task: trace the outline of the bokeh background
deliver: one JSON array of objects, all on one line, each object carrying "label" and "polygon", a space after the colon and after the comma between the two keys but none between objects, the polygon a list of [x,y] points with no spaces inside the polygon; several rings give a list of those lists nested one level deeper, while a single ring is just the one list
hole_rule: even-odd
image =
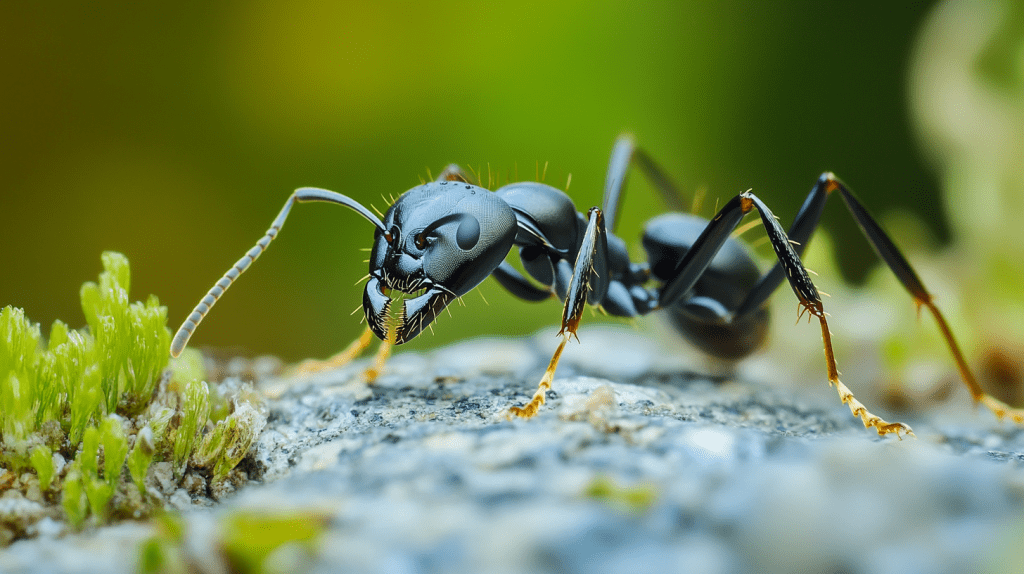
[{"label": "bokeh background", "polygon": [[[547,181],[561,187],[572,174],[570,192],[582,210],[599,202],[610,147],[618,133],[630,131],[688,194],[706,189],[705,213],[738,192],[753,188],[787,225],[821,171],[834,170],[886,221],[917,221],[915,251],[950,250],[965,234],[950,216],[950,181],[964,178],[946,169],[958,148],[941,145],[945,105],[965,111],[973,107],[948,98],[929,116],[934,77],[920,74],[924,61],[955,62],[922,39],[937,21],[982,15],[980,57],[967,61],[968,72],[991,76],[996,90],[1015,96],[1021,88],[1021,9],[1012,2],[938,6],[932,2],[830,3],[792,0],[771,2],[655,2],[395,3],[384,6],[351,2],[177,2],[173,4],[0,3],[0,303],[21,306],[35,321],[82,323],[77,287],[98,274],[101,250],[121,250],[132,262],[134,300],[157,293],[176,327],[215,280],[260,237],[294,187],[318,185],[385,209],[383,196],[396,195],[451,161],[526,180],[547,162]],[[357,337],[364,253],[372,238],[372,227],[349,210],[317,204],[297,206],[277,241],[215,308],[193,340],[194,345],[230,347],[247,354],[273,353],[289,360],[330,354]],[[557,303],[531,304],[514,300],[490,280],[458,306],[435,329],[407,346],[422,348],[480,334],[526,334],[559,320]],[[827,210],[823,226],[835,240],[836,272],[844,282],[862,282],[876,259],[839,202]],[[663,200],[634,173],[617,232],[635,244],[643,221],[665,210]],[[981,142],[989,134],[969,122]],[[1009,116],[1021,119],[1018,99]]]}]

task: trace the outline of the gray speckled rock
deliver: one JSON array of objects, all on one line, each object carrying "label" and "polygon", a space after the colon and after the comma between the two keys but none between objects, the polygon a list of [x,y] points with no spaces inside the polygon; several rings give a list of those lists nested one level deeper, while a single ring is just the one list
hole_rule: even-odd
[{"label": "gray speckled rock", "polygon": [[[881,440],[863,428],[827,387],[798,396],[762,381],[711,380],[687,371],[684,361],[626,328],[591,328],[567,350],[547,404],[533,421],[505,420],[508,407],[528,400],[557,340],[548,331],[528,341],[477,340],[427,354],[397,354],[372,389],[357,381],[362,363],[302,380],[270,381],[265,387],[272,396],[270,422],[247,464],[262,478],[211,510],[186,511],[191,555],[216,570],[216,518],[237,509],[309,509],[329,515],[328,527],[313,557],[279,559],[313,572],[816,572],[1008,572],[1024,563],[1020,542],[1024,533],[1024,430],[996,423],[985,412],[966,418],[973,425],[949,428],[911,419],[919,439]],[[148,534],[148,526],[128,524],[64,538],[43,537],[16,543],[0,559],[0,572],[131,572],[135,558],[130,551]],[[588,494],[597,483],[650,494],[650,504],[632,504]]]}]

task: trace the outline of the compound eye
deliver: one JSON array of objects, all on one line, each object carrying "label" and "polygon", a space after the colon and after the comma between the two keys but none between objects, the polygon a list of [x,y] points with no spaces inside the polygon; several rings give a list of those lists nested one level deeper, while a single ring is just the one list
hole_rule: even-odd
[{"label": "compound eye", "polygon": [[425,249],[427,245],[427,241],[425,235],[421,233],[414,236],[414,242],[416,247],[421,250]]},{"label": "compound eye", "polygon": [[390,231],[385,231],[383,235],[384,239],[390,246],[394,246],[396,240],[398,236],[398,232],[397,228],[393,226]]},{"label": "compound eye", "polygon": [[462,219],[456,233],[456,240],[459,247],[463,250],[470,250],[478,243],[480,236],[480,228],[479,221],[471,215],[466,214]]}]

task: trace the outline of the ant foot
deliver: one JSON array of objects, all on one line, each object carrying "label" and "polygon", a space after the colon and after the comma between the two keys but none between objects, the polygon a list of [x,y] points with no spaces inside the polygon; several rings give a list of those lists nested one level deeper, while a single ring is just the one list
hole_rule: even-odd
[{"label": "ant foot", "polygon": [[836,379],[835,383],[842,403],[847,404],[855,417],[860,417],[866,429],[874,427],[880,436],[884,436],[888,434],[895,434],[898,439],[902,440],[902,434],[916,437],[910,426],[900,422],[890,423],[875,415],[869,412],[863,404],[855,398],[850,390],[840,381]]}]

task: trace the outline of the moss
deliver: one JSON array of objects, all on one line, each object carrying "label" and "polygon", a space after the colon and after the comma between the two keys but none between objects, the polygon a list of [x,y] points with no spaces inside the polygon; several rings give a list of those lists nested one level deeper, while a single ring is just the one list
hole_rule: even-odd
[{"label": "moss", "polygon": [[604,476],[599,476],[594,478],[584,491],[585,497],[601,501],[610,506],[630,514],[640,514],[645,512],[653,505],[657,498],[657,491],[653,486],[641,484],[628,487],[619,485],[609,478]]},{"label": "moss", "polygon": [[186,564],[183,548],[185,528],[184,522],[176,514],[164,513],[154,519],[156,534],[142,543],[139,554],[140,558],[139,571],[144,574],[184,574],[190,571]]},{"label": "moss", "polygon": [[218,421],[194,451],[191,460],[193,467],[211,469],[214,482],[224,481],[232,469],[236,467],[254,443],[266,422],[266,413],[261,399],[248,389],[242,389],[230,405],[230,414]]},{"label": "moss", "polygon": [[[175,574],[189,572],[188,564],[199,563],[217,567],[214,569],[244,574],[267,574],[273,572],[287,572],[300,570],[304,560],[316,553],[318,542],[328,522],[327,516],[320,511],[292,510],[272,512],[239,510],[228,514],[222,518],[215,533],[216,541],[212,544],[188,544],[185,523],[174,514],[161,515],[156,522],[156,535],[140,544],[140,571],[149,574]],[[199,548],[212,549],[216,554],[202,556],[189,554]]]},{"label": "moss", "polygon": [[[18,477],[28,472],[34,478],[0,484],[0,497],[10,490],[42,498],[50,518],[63,519],[77,528],[125,517],[142,517],[164,504],[163,497],[173,491],[190,472],[208,476],[212,484],[225,480],[248,450],[265,423],[260,399],[244,386],[230,398],[206,384],[201,355],[193,351],[169,363],[170,333],[166,326],[167,311],[153,295],[143,303],[129,301],[130,270],[126,257],[110,251],[102,255],[103,270],[96,283],[85,283],[79,295],[88,327],[74,330],[59,320],[52,325],[48,341],[44,340],[39,325],[28,320],[22,310],[9,306],[0,310],[0,467]],[[171,462],[176,484],[159,483],[150,472],[153,463]],[[0,524],[0,531],[24,532],[22,525]]]},{"label": "moss", "polygon": [[287,571],[291,568],[277,568],[269,567],[276,553],[288,546],[295,546],[308,552],[315,552],[315,545],[328,521],[318,512],[289,511],[273,513],[236,511],[228,516],[222,523],[222,541],[223,551],[232,571],[245,573],[260,574],[273,571]]},{"label": "moss", "polygon": [[171,439],[173,445],[172,450],[175,476],[179,477],[184,473],[188,459],[197,440],[200,429],[204,427],[208,419],[210,409],[209,404],[209,392],[208,385],[203,381],[190,380],[184,387],[181,397],[180,422]]},{"label": "moss", "polygon": [[128,468],[133,481],[137,488],[140,495],[144,496],[146,492],[145,485],[145,480],[148,469],[153,460],[156,450],[155,451],[154,434],[151,425],[148,424],[137,434],[135,444],[128,458],[127,463]]},{"label": "moss", "polygon": [[41,490],[46,491],[49,487],[53,479],[55,469],[53,464],[52,451],[45,445],[38,445],[32,452],[30,456],[32,465],[36,472]]}]

